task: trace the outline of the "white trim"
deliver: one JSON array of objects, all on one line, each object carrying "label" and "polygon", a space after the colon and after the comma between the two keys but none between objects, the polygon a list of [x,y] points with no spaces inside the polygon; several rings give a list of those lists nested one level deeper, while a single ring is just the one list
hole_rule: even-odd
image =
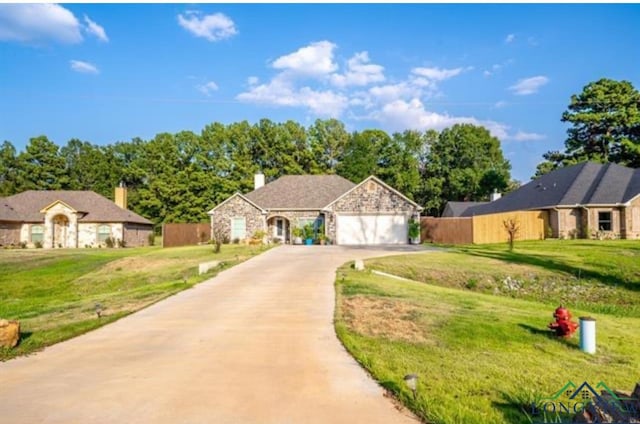
[{"label": "white trim", "polygon": [[239,197],[253,206],[263,213],[267,211],[256,204],[240,193],[238,192],[237,192],[207,212],[208,215],[213,215],[216,209],[220,208],[222,206],[228,202],[235,197]]},{"label": "white trim", "polygon": [[372,180],[381,185],[382,187],[387,189],[399,196],[412,205],[419,211],[423,210],[423,208],[413,201],[401,193],[397,190],[385,183],[374,175],[370,175],[360,183],[353,187],[349,190],[331,202],[322,209],[326,209],[348,195],[355,190],[360,187],[364,185],[368,181]]},{"label": "white trim", "polygon": [[40,213],[45,213],[54,206],[58,204],[62,204],[65,208],[69,209],[69,211],[73,213],[77,213],[78,211],[65,202],[61,200],[55,200],[55,201],[46,206],[40,210]]}]

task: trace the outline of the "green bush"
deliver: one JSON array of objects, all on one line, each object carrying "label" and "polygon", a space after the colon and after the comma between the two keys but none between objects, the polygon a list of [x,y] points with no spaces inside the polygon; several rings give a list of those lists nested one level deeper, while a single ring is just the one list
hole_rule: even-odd
[{"label": "green bush", "polygon": [[154,246],[155,242],[155,235],[152,231],[148,236],[148,242],[149,246]]},{"label": "green bush", "polygon": [[113,238],[112,237],[108,237],[105,239],[105,243],[106,247],[111,248],[113,248],[115,244],[115,242]]},{"label": "green bush", "polygon": [[310,224],[306,224],[304,227],[303,232],[304,230],[304,238],[309,239],[313,239],[314,237],[314,233],[313,226]]}]

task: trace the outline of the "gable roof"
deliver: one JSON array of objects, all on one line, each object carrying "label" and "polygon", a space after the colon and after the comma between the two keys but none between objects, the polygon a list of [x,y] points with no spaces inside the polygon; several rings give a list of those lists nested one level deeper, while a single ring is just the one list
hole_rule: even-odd
[{"label": "gable roof", "polygon": [[40,211],[57,202],[61,202],[78,211],[82,211],[86,215],[79,217],[78,222],[121,222],[145,224],[152,224],[152,222],[131,211],[121,208],[110,200],[92,191],[40,191],[30,190],[15,195],[0,199],[0,221],[37,222],[43,221],[45,215]]},{"label": "gable roof", "polygon": [[424,209],[407,197],[395,189],[385,183],[374,175],[371,175],[358,184],[350,188],[350,189],[339,196],[326,205],[324,206],[327,207],[335,203],[339,200],[366,183],[371,180],[375,181],[377,183],[388,190],[396,194],[415,207],[419,210]]},{"label": "gable roof", "polygon": [[536,179],[495,201],[467,208],[460,216],[468,216],[489,214],[521,210],[544,209],[556,207],[570,207],[592,205],[614,205],[626,203],[640,194],[640,169],[634,169],[614,164],[599,164],[591,162],[584,162],[578,164],[557,169]]},{"label": "gable roof", "polygon": [[222,202],[210,210],[210,211],[206,213],[210,215],[213,214],[215,210],[221,207],[233,199],[233,198],[238,197],[242,199],[250,204],[260,211],[264,211],[264,209],[254,203],[245,196],[238,192],[236,192],[231,196],[226,199]]},{"label": "gable roof", "polygon": [[244,197],[263,209],[322,209],[355,186],[352,182],[338,175],[289,175],[280,178],[258,189],[246,194]]}]

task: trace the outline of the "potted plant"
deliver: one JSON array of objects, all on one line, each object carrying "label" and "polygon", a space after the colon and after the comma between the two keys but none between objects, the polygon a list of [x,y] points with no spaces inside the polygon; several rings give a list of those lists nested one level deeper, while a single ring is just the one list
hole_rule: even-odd
[{"label": "potted plant", "polygon": [[303,229],[304,233],[305,243],[307,245],[312,245],[313,243],[314,232],[313,227],[311,224],[306,224]]},{"label": "potted plant", "polygon": [[413,218],[409,220],[408,227],[408,236],[410,240],[411,244],[420,244],[420,225],[419,221],[415,220]]},{"label": "potted plant", "polygon": [[292,229],[293,243],[299,245],[303,244],[302,237],[304,236],[304,232],[302,228],[297,226]]},{"label": "potted plant", "polygon": [[319,242],[320,245],[324,245],[326,240],[325,228],[324,224],[321,224],[318,228],[318,233],[317,238]]}]

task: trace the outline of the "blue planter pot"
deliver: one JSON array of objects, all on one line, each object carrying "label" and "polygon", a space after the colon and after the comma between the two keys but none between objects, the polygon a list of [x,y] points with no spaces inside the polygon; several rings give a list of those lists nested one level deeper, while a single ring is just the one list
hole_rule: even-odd
[{"label": "blue planter pot", "polygon": [[313,243],[313,239],[311,238],[307,238],[309,239],[305,239],[305,245],[312,245]]}]

